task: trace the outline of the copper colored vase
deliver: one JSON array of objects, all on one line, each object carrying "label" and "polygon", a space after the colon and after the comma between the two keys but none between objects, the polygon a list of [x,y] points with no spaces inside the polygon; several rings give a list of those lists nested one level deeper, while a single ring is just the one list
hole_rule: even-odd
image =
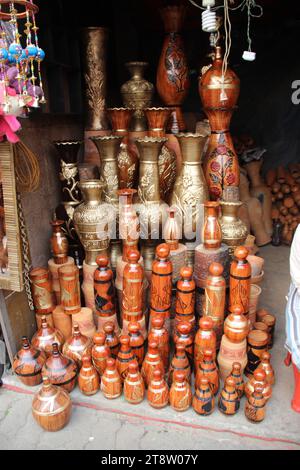
[{"label": "copper colored vase", "polygon": [[53,220],[51,223],[53,231],[52,236],[50,240],[51,249],[55,263],[59,265],[68,262],[68,249],[69,245],[68,240],[62,229],[64,221],[60,220]]},{"label": "copper colored vase", "polygon": [[43,367],[43,375],[47,376],[52,384],[60,386],[67,391],[70,392],[74,389],[76,383],[76,379],[78,371],[78,368],[74,360],[61,354],[56,343],[53,344],[52,354],[47,360]]},{"label": "copper colored vase", "polygon": [[64,338],[62,334],[58,330],[53,328],[48,324],[45,315],[41,320],[41,327],[34,335],[32,339],[32,345],[38,349],[45,352],[48,357],[52,351],[52,344],[57,343],[61,351],[64,342]]},{"label": "copper colored vase", "polygon": [[215,250],[221,248],[222,237],[222,233],[218,218],[219,203],[212,201],[207,201],[204,203],[205,209],[205,220],[203,228],[203,242],[205,249],[209,250],[210,248]]},{"label": "copper colored vase", "polygon": [[27,337],[22,337],[22,348],[18,352],[14,358],[13,365],[13,371],[24,385],[29,386],[36,386],[42,382],[42,369],[44,364],[46,360],[46,354],[31,345]]},{"label": "copper colored vase", "polygon": [[92,347],[92,340],[85,336],[80,333],[78,325],[74,325],[73,330],[72,337],[68,338],[63,347],[63,354],[68,357],[74,360],[77,364],[80,369],[82,362],[82,357],[87,354],[87,355],[91,355]]}]

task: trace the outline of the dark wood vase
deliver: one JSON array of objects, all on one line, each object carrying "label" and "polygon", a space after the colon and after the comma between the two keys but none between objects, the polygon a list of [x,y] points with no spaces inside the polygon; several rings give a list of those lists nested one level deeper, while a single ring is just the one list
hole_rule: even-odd
[{"label": "dark wood vase", "polygon": [[191,323],[186,321],[182,321],[177,324],[175,330],[173,339],[175,344],[179,342],[185,346],[185,351],[190,363],[191,369],[193,368],[194,360],[194,336]]},{"label": "dark wood vase", "polygon": [[164,326],[164,320],[163,316],[157,316],[153,318],[152,323],[151,329],[148,338],[149,343],[153,341],[157,342],[159,352],[164,364],[165,370],[168,370],[169,365],[170,343],[169,333]]},{"label": "dark wood vase", "polygon": [[98,373],[96,369],[92,363],[92,359],[90,355],[85,354],[82,358],[82,366],[79,372],[78,379],[78,385],[80,390],[83,394],[88,396],[93,395],[97,393],[100,387],[100,381]]},{"label": "dark wood vase", "polygon": [[189,72],[182,38],[180,34],[183,24],[185,13],[185,7],[181,5],[179,6],[168,6],[162,9],[162,17],[164,24],[166,34],[158,66],[156,84],[160,97],[165,104],[175,109],[172,116],[172,120],[170,124],[170,128],[173,133],[180,131],[184,131],[186,127],[182,113],[181,106],[187,95],[190,83],[189,80]]},{"label": "dark wood vase", "polygon": [[140,367],[141,367],[144,359],[145,353],[145,341],[144,337],[141,332],[141,329],[139,323],[135,322],[130,322],[128,326],[128,335],[130,339],[130,346],[133,352],[134,353]]},{"label": "dark wood vase", "polygon": [[168,383],[170,387],[173,382],[173,376],[175,371],[181,371],[185,376],[186,381],[190,383],[191,379],[191,369],[189,361],[185,351],[185,345],[179,342],[175,345],[175,352],[170,364],[168,375]]},{"label": "dark wood vase", "polygon": [[232,311],[232,307],[238,305],[242,306],[242,312],[248,319],[249,311],[250,294],[251,282],[251,264],[246,260],[249,253],[246,247],[238,247],[234,253],[234,259],[231,264],[230,271],[230,285],[229,306],[229,310]]},{"label": "dark wood vase", "polygon": [[[199,82],[199,91],[204,110],[207,115],[212,130],[205,158],[204,165],[205,176],[208,184],[210,195],[213,200],[221,199],[224,191],[225,187],[233,187],[235,192],[238,193],[239,179],[239,166],[237,157],[229,130],[231,120],[239,95],[239,80],[235,73],[228,67],[224,77],[224,83],[222,79],[222,67],[223,61],[221,52],[221,48],[217,46],[216,51],[215,58],[211,67],[204,73]],[[225,192],[223,198],[225,201]]]},{"label": "dark wood vase", "polygon": [[116,361],[117,368],[123,382],[124,382],[129,370],[129,364],[134,361],[137,365],[137,361],[135,355],[130,346],[130,339],[128,335],[122,335],[120,338],[120,343],[121,345]]},{"label": "dark wood vase", "polygon": [[80,333],[79,326],[75,324],[73,327],[73,332],[71,337],[66,340],[63,347],[63,354],[68,357],[74,360],[77,364],[79,369],[82,364],[82,357],[86,354],[91,355],[92,349],[92,339],[85,336]]},{"label": "dark wood vase", "polygon": [[209,317],[202,317],[199,321],[199,328],[196,334],[194,344],[194,364],[195,372],[197,373],[200,363],[203,361],[204,353],[209,348],[213,353],[213,358],[216,359],[216,335],[213,329],[213,320]]},{"label": "dark wood vase", "polygon": [[51,249],[55,263],[59,265],[68,262],[68,249],[69,245],[68,240],[62,229],[64,221],[60,220],[52,220],[51,224],[53,232],[50,239],[50,243]]},{"label": "dark wood vase", "polygon": [[235,381],[236,388],[239,398],[241,398],[243,396],[244,392],[244,388],[245,386],[243,378],[243,374],[241,368],[241,364],[237,362],[234,362],[232,366],[232,370],[230,375],[228,376],[231,378]]},{"label": "dark wood vase", "polygon": [[208,378],[202,376],[199,383],[199,387],[196,387],[195,392],[192,403],[193,408],[197,413],[201,415],[206,416],[212,413],[214,409],[215,405],[215,400],[214,395],[210,386]]},{"label": "dark wood vase", "polygon": [[219,409],[223,414],[228,415],[233,415],[237,413],[239,409],[240,405],[240,401],[236,387],[234,379],[229,377],[225,381],[224,388],[223,388],[219,397],[218,405]]},{"label": "dark wood vase", "polygon": [[64,342],[64,338],[62,334],[58,330],[53,328],[49,325],[48,325],[46,316],[43,316],[41,320],[41,327],[34,335],[31,342],[33,347],[45,352],[47,356],[51,355],[52,351],[52,344],[57,343],[61,352]]},{"label": "dark wood vase", "polygon": [[120,347],[119,337],[116,334],[114,330],[115,330],[115,326],[113,322],[106,322],[103,327],[104,332],[106,337],[105,341],[106,345],[110,348],[110,354],[112,358],[116,359],[117,356],[119,351]]},{"label": "dark wood vase", "polygon": [[213,358],[213,351],[210,349],[206,349],[203,355],[203,359],[199,366],[198,370],[196,372],[196,377],[195,386],[198,387],[200,386],[200,380],[202,376],[206,377],[209,381],[213,394],[216,396],[219,390],[219,374],[217,366],[215,361]]},{"label": "dark wood vase", "polygon": [[169,391],[168,386],[166,382],[160,369],[156,369],[153,373],[152,379],[148,387],[147,394],[147,399],[149,404],[154,408],[161,409],[168,405],[169,401]]},{"label": "dark wood vase", "polygon": [[113,273],[109,265],[109,260],[107,256],[103,255],[99,255],[96,260],[98,267],[95,271],[94,276],[94,286],[95,300],[96,312],[98,316],[105,317],[110,317],[116,314],[115,299],[115,290],[113,278]]},{"label": "dark wood vase", "polygon": [[107,399],[114,399],[119,397],[122,393],[122,382],[121,377],[117,369],[115,359],[111,358],[107,358],[107,365],[105,370],[101,378],[101,383],[100,387],[103,394]]},{"label": "dark wood vase", "polygon": [[183,412],[189,409],[191,405],[192,401],[192,394],[191,387],[186,378],[185,373],[179,370],[175,370],[173,374],[173,382],[171,386],[170,391],[169,397],[170,405],[174,410],[179,412]]},{"label": "dark wood vase", "polygon": [[76,379],[78,371],[78,366],[74,360],[61,354],[56,343],[54,343],[53,346],[52,355],[49,357],[44,365],[42,370],[43,376],[47,376],[52,384],[60,386],[67,391],[70,392],[74,389],[76,383]]},{"label": "dark wood vase", "polygon": [[51,384],[48,377],[43,377],[43,384],[41,388],[34,396],[32,403],[32,413],[35,420],[45,431],[52,432],[59,431],[67,425],[70,419],[72,411],[72,402],[68,392],[62,388]]},{"label": "dark wood vase", "polygon": [[124,381],[124,396],[127,401],[132,404],[138,404],[142,402],[144,398],[145,392],[145,384],[136,361],[130,363],[128,369],[128,373]]},{"label": "dark wood vase", "polygon": [[96,333],[93,338],[93,345],[91,353],[92,355],[92,362],[100,376],[101,377],[106,369],[107,363],[108,358],[110,358],[111,351],[109,345],[106,344],[106,337],[104,333]]},{"label": "dark wood vase", "polygon": [[164,364],[162,359],[159,353],[158,347],[158,343],[155,341],[153,341],[148,343],[148,350],[146,354],[143,362],[141,371],[146,387],[148,387],[153,377],[153,374],[156,369],[160,370],[163,377],[165,372],[164,368]]},{"label": "dark wood vase", "polygon": [[31,345],[27,337],[22,337],[22,348],[18,352],[14,358],[13,365],[13,370],[14,372],[22,383],[27,386],[36,386],[42,382],[42,369],[44,364],[46,360],[46,354],[38,349]]}]

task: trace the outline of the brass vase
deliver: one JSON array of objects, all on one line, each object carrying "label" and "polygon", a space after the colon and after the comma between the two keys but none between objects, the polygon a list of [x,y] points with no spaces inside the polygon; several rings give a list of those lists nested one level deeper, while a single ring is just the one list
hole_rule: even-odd
[{"label": "brass vase", "polygon": [[85,251],[85,261],[87,265],[97,266],[96,259],[99,254],[106,253],[109,247],[110,237],[110,233],[109,229],[110,225],[110,214],[106,205],[101,202],[101,198],[103,189],[103,183],[99,180],[88,180],[80,183],[80,188],[83,194],[84,202],[77,207],[74,212],[74,224],[77,232]]},{"label": "brass vase", "polygon": [[242,204],[242,202],[235,202],[221,201],[220,203],[222,210],[222,216],[219,221],[221,227],[222,233],[222,241],[231,248],[229,250],[232,257],[235,250],[235,248],[244,244],[248,234],[248,231],[246,226],[238,216],[238,211]]},{"label": "brass vase", "polygon": [[159,177],[158,158],[163,146],[167,139],[165,138],[146,137],[135,140],[137,145],[140,157],[140,163],[139,180],[137,200],[138,205],[137,208],[139,215],[141,231],[141,238],[143,241],[142,252],[144,260],[144,267],[146,272],[151,272],[152,268],[152,262],[155,256],[155,246],[160,238],[162,221],[161,204],[163,204],[161,200],[159,188]]},{"label": "brass vase", "polygon": [[147,123],[144,112],[144,109],[151,106],[154,90],[154,85],[143,78],[145,69],[149,66],[147,62],[129,62],[125,64],[131,75],[131,79],[122,85],[121,92],[124,106],[135,110],[132,120],[131,119],[130,131],[135,132],[142,132],[147,130]]}]

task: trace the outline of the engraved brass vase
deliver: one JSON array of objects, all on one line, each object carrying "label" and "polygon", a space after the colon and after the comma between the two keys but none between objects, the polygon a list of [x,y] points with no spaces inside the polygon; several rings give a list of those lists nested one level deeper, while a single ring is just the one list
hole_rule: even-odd
[{"label": "engraved brass vase", "polygon": [[232,257],[236,247],[244,245],[246,239],[248,234],[248,231],[246,226],[238,216],[238,211],[242,204],[242,202],[237,202],[219,201],[222,209],[222,216],[219,221],[221,227],[222,233],[222,241],[230,247],[230,253]]}]

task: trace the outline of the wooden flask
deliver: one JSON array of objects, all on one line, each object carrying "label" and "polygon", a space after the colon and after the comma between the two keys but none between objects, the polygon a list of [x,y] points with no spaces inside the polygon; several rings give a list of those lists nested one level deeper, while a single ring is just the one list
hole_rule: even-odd
[{"label": "wooden flask", "polygon": [[208,249],[218,250],[221,246],[222,238],[222,234],[221,227],[218,220],[218,215],[220,205],[219,202],[213,201],[208,201],[204,203],[205,211],[205,220],[203,228],[203,242],[205,249],[210,250]]},{"label": "wooden flask", "polygon": [[110,399],[114,399],[119,397],[122,393],[122,382],[121,377],[117,369],[115,359],[109,357],[106,362],[106,368],[101,378],[101,383],[100,387],[101,391],[105,397],[105,398]]},{"label": "wooden flask", "polygon": [[72,411],[72,402],[68,392],[62,388],[51,384],[48,377],[44,376],[43,379],[43,384],[41,388],[34,396],[32,403],[32,413],[35,420],[43,429],[49,432],[55,432],[60,430],[66,426],[70,419]]},{"label": "wooden flask", "polygon": [[245,385],[244,383],[243,376],[241,368],[241,364],[238,362],[234,362],[232,365],[232,370],[230,375],[228,376],[231,378],[235,381],[236,388],[239,398],[241,398],[242,397],[244,393],[244,389]]},{"label": "wooden flask", "polygon": [[200,380],[202,376],[208,378],[213,394],[217,395],[219,388],[219,373],[216,364],[215,360],[213,358],[213,351],[210,349],[206,349],[204,352],[203,359],[199,366],[198,370],[196,372],[196,377],[195,386],[199,388],[200,384]]},{"label": "wooden flask", "polygon": [[193,408],[197,413],[201,415],[206,416],[212,413],[214,409],[215,405],[215,400],[214,395],[210,386],[208,378],[204,377],[200,377],[199,387],[195,387],[195,392],[192,403]]},{"label": "wooden flask", "polygon": [[110,354],[115,360],[119,351],[120,347],[119,337],[116,334],[114,330],[115,330],[115,326],[113,322],[108,321],[104,324],[103,328],[105,336],[105,342],[107,346],[109,346],[110,350]]},{"label": "wooden flask", "polygon": [[254,390],[251,395],[247,399],[245,406],[245,415],[250,421],[255,422],[260,422],[264,420],[266,411],[266,400],[263,395],[263,389],[261,385],[255,383]]},{"label": "wooden flask", "polygon": [[222,275],[224,270],[223,266],[219,263],[214,262],[209,265],[209,274],[206,280],[205,294],[204,307],[204,316],[211,317],[213,321],[213,328],[216,334],[217,340],[217,348],[219,348],[223,332],[224,314],[225,310],[226,294],[226,283],[225,279]]},{"label": "wooden flask", "polygon": [[242,308],[242,312],[248,320],[250,298],[251,280],[251,266],[247,259],[249,253],[246,247],[241,246],[237,248],[234,253],[234,259],[231,264],[230,271],[230,282],[229,305],[229,309],[232,313],[232,307],[239,304]]},{"label": "wooden flask", "polygon": [[164,369],[164,364],[158,350],[158,344],[155,340],[148,343],[148,350],[145,356],[142,366],[141,371],[146,387],[148,387],[153,377],[153,374],[156,369],[159,369],[163,376],[165,372]]},{"label": "wooden flask", "polygon": [[264,352],[261,357],[261,361],[258,367],[258,369],[262,369],[265,371],[266,375],[266,379],[268,383],[268,384],[273,385],[275,382],[275,375],[274,370],[271,364],[271,354],[268,352]]},{"label": "wooden flask", "polygon": [[251,377],[249,381],[246,383],[245,388],[245,396],[250,397],[254,390],[255,385],[257,384],[261,385],[263,395],[267,402],[271,398],[272,394],[272,389],[271,385],[267,382],[267,377],[265,371],[262,369],[256,369],[254,372],[253,377]]},{"label": "wooden flask", "polygon": [[34,306],[36,314],[44,314],[51,313],[55,307],[53,299],[54,297],[50,277],[49,270],[39,267],[30,271],[29,275],[31,283],[31,288]]},{"label": "wooden flask", "polygon": [[153,373],[152,378],[148,387],[147,394],[147,399],[150,405],[154,408],[158,409],[163,408],[168,405],[169,401],[169,391],[168,386],[166,382],[160,369],[155,369]]},{"label": "wooden flask", "polygon": [[92,362],[101,378],[105,370],[107,365],[107,361],[110,356],[111,352],[110,347],[106,343],[106,338],[104,333],[96,333],[93,338],[93,345],[91,353],[92,357]]},{"label": "wooden flask", "polygon": [[101,317],[110,317],[116,314],[115,299],[115,290],[113,278],[113,273],[109,265],[109,260],[107,256],[103,255],[99,255],[96,260],[98,266],[94,273],[94,289],[95,301],[96,313]]},{"label": "wooden flask", "polygon": [[83,394],[88,396],[96,394],[99,389],[100,385],[100,381],[98,373],[96,369],[92,363],[91,355],[84,354],[82,358],[82,366],[79,373],[78,378],[78,385],[80,390]]},{"label": "wooden flask", "polygon": [[149,342],[155,341],[158,345],[158,349],[162,360],[163,360],[164,365],[166,371],[169,366],[170,343],[169,334],[164,325],[165,321],[162,315],[156,316],[152,319],[152,324],[148,339]]},{"label": "wooden flask", "polygon": [[79,370],[82,364],[82,356],[86,354],[91,355],[92,347],[92,339],[86,336],[82,335],[77,324],[74,324],[73,328],[73,332],[71,337],[67,339],[63,346],[63,354],[68,357],[74,360],[77,363]]},{"label": "wooden flask", "polygon": [[123,276],[122,308],[122,320],[128,322],[141,320],[143,317],[143,290],[144,272],[143,268],[139,262],[140,254],[137,250],[130,250],[127,255],[127,263],[124,269]]},{"label": "wooden flask", "polygon": [[225,381],[224,386],[219,397],[218,405],[219,409],[223,414],[228,415],[233,415],[237,413],[239,409],[240,405],[240,400],[236,389],[235,382],[233,378],[228,377]]},{"label": "wooden flask", "polygon": [[57,265],[65,264],[68,260],[68,249],[69,247],[68,240],[62,229],[64,222],[63,220],[54,220],[50,222],[53,232],[50,241],[51,250],[53,255],[54,260]]},{"label": "wooden flask", "polygon": [[127,335],[122,335],[120,338],[120,343],[121,345],[116,361],[117,368],[121,377],[123,383],[128,373],[129,368],[129,364],[132,362],[136,362],[137,363],[136,357],[130,346],[130,337]]},{"label": "wooden flask", "polygon": [[124,396],[127,401],[132,404],[138,404],[142,402],[144,398],[145,392],[145,386],[144,381],[140,372],[137,362],[130,362],[128,368],[128,373],[124,381]]},{"label": "wooden flask", "polygon": [[64,309],[65,313],[69,315],[79,313],[81,309],[80,287],[79,280],[79,270],[77,266],[64,266],[58,269],[60,286],[61,298],[61,304]]},{"label": "wooden flask", "polygon": [[23,336],[22,339],[22,348],[19,350],[14,358],[13,365],[13,370],[14,372],[22,383],[27,386],[35,386],[42,383],[42,369],[44,364],[46,360],[46,354],[42,351],[31,345],[27,337]]},{"label": "wooden flask", "polygon": [[64,338],[62,334],[58,330],[53,328],[49,325],[48,325],[46,316],[43,316],[41,320],[41,327],[34,335],[31,342],[34,347],[40,350],[44,351],[47,356],[51,355],[52,349],[52,344],[57,343],[60,350],[61,350],[64,342]]},{"label": "wooden flask", "polygon": [[169,386],[171,386],[173,382],[173,375],[175,371],[181,371],[185,376],[186,381],[190,383],[191,379],[191,369],[189,361],[185,351],[185,346],[180,341],[176,343],[175,348],[175,353],[170,364],[168,376],[168,380]]},{"label": "wooden flask", "polygon": [[237,304],[231,307],[231,312],[227,317],[224,323],[224,333],[229,340],[234,343],[240,343],[245,340],[249,332],[249,323],[246,317],[243,313],[243,307]]},{"label": "wooden flask", "polygon": [[213,352],[213,358],[216,359],[216,334],[213,328],[213,321],[211,317],[202,317],[199,321],[199,328],[196,334],[194,344],[194,367],[196,372],[198,370],[199,366],[203,359],[204,351],[207,349],[211,349]]},{"label": "wooden flask", "polygon": [[144,336],[142,335],[140,326],[138,322],[130,322],[128,326],[128,335],[130,339],[130,346],[134,354],[135,355],[139,365],[141,367],[144,359],[145,353],[145,343]]},{"label": "wooden flask", "polygon": [[182,321],[177,324],[176,327],[174,334],[174,342],[175,344],[180,341],[185,347],[185,351],[188,358],[192,370],[194,363],[194,337],[192,331],[192,324],[186,321]]},{"label": "wooden flask", "polygon": [[59,350],[58,345],[54,342],[51,356],[47,359],[43,367],[42,373],[49,378],[50,382],[55,385],[60,386],[66,390],[66,391],[71,392],[74,388],[76,383],[76,379],[78,371],[78,366],[74,360],[61,354]]},{"label": "wooden flask", "polygon": [[194,330],[195,324],[195,299],[196,285],[193,279],[193,271],[191,267],[183,267],[180,271],[180,280],[177,282],[176,289],[175,320],[175,324],[181,321],[187,321],[191,323]]},{"label": "wooden flask", "polygon": [[173,382],[170,389],[169,399],[171,407],[178,412],[182,412],[187,410],[191,406],[192,400],[192,394],[191,387],[189,383],[186,379],[185,373],[179,370],[175,370],[173,374]]}]

